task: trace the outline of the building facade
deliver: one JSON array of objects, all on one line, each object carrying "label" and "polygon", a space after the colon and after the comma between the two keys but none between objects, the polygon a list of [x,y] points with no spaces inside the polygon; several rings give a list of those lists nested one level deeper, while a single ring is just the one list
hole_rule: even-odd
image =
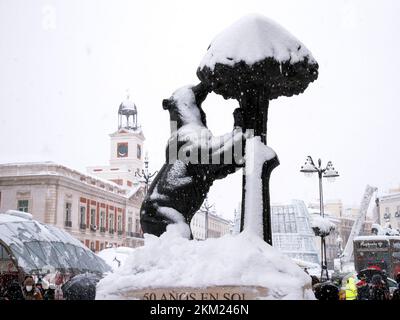
[{"label": "building facade", "polygon": [[[208,238],[218,238],[223,236],[227,234],[232,234],[233,223],[229,220],[227,220],[219,216],[214,213],[208,213],[208,231],[207,229]],[[193,217],[192,221],[191,221],[190,225],[194,239],[201,240],[206,240],[206,227],[205,229],[206,221],[206,215],[204,211],[198,211]]]},{"label": "building facade", "polygon": [[[136,106],[128,101],[121,104],[119,108],[119,123],[118,130],[111,135],[111,153],[109,166],[88,167],[88,175],[52,162],[36,163],[17,163],[0,165],[0,213],[9,210],[18,210],[31,213],[36,220],[48,224],[52,224],[64,229],[94,251],[98,251],[111,245],[136,247],[143,244],[143,236],[140,225],[140,217],[139,212],[144,196],[144,187],[134,172],[143,168],[143,147],[144,137],[141,129],[137,125],[137,117]],[[122,121],[126,116],[126,122]]]},{"label": "building facade", "polygon": [[396,189],[390,191],[388,194],[380,196],[379,199],[379,221],[382,226],[390,226],[391,228],[400,230],[400,190]]}]

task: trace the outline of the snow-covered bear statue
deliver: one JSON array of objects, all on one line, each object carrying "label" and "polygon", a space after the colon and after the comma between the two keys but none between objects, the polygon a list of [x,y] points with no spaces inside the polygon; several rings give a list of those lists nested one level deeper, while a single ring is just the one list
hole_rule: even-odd
[{"label": "snow-covered bear statue", "polygon": [[200,106],[210,91],[201,83],[196,86],[188,86],[177,89],[169,99],[163,100],[163,108],[169,111],[171,126],[171,135],[166,150],[166,162],[153,181],[142,204],[140,212],[140,220],[143,232],[159,236],[166,231],[167,227],[176,228],[183,237],[192,238],[189,225],[194,214],[198,211],[206,197],[211,186],[216,179],[222,179],[244,165],[244,157],[243,153],[245,136],[242,132],[242,114],[239,108],[234,111],[234,130],[220,137],[214,137],[206,125],[206,115]]}]

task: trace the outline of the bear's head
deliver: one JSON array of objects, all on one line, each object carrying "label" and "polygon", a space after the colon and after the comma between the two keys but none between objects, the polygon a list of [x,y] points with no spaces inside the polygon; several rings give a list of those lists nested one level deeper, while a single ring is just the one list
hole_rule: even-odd
[{"label": "bear's head", "polygon": [[201,105],[210,91],[210,89],[201,83],[195,86],[185,86],[175,91],[169,99],[164,99],[162,104],[164,110],[168,110],[170,114],[170,121],[176,122],[178,129],[185,125],[194,124],[206,127],[206,116],[201,107]]}]

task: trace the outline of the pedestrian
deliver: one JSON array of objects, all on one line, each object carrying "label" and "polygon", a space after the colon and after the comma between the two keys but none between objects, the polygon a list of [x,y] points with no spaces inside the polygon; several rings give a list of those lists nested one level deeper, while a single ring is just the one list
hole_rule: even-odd
[{"label": "pedestrian", "polygon": [[361,275],[360,277],[360,281],[356,284],[357,288],[357,300],[368,300],[369,298],[370,291],[370,287],[368,283],[365,275]]},{"label": "pedestrian", "polygon": [[56,286],[53,284],[49,284],[47,289],[45,291],[43,298],[45,300],[55,300],[55,292]]},{"label": "pedestrian", "polygon": [[24,298],[20,283],[16,280],[12,280],[10,283],[5,286],[3,293],[3,298],[6,300],[24,300]]},{"label": "pedestrian", "polygon": [[30,276],[29,276],[25,278],[23,292],[26,301],[27,300],[43,300],[43,298],[39,289],[37,288],[36,288],[34,279]]},{"label": "pedestrian", "polygon": [[393,295],[391,300],[400,300],[400,273],[396,273],[398,274],[396,275],[395,279],[397,283],[397,288],[394,290]]},{"label": "pedestrian", "polygon": [[43,282],[41,278],[39,278],[36,283],[36,287],[40,292],[43,298],[44,293]]},{"label": "pedestrian", "polygon": [[370,291],[369,300],[389,300],[390,296],[390,293],[385,282],[383,280],[381,275],[379,274],[374,274],[371,280],[371,286]]},{"label": "pedestrian", "polygon": [[349,277],[346,282],[345,291],[346,300],[356,300],[357,298],[357,288],[355,283],[355,279],[353,277]]}]

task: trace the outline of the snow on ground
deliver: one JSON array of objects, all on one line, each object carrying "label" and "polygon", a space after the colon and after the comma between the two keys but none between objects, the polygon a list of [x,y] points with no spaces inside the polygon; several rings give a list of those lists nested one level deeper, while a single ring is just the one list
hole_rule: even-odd
[{"label": "snow on ground", "polygon": [[250,14],[239,20],[222,32],[213,40],[207,52],[200,65],[201,70],[205,65],[213,71],[216,63],[220,63],[226,65],[233,65],[243,60],[246,64],[251,65],[264,59],[270,57],[280,62],[290,61],[290,63],[295,63],[308,58],[310,62],[315,62],[313,56],[303,44],[276,22],[268,18],[258,14]]},{"label": "snow on ground", "polygon": [[99,282],[97,289],[97,299],[121,299],[120,294],[129,290],[153,287],[202,287],[218,285],[250,285],[263,286],[270,289],[270,293],[266,299],[315,299],[310,288],[303,293],[303,286],[310,284],[310,277],[289,258],[270,246],[257,236],[250,233],[242,233],[236,236],[228,235],[220,238],[203,241],[188,240],[182,237],[174,225],[169,225],[167,232],[159,237],[145,234],[145,245],[135,249],[122,266],[113,273],[108,275]]},{"label": "snow on ground", "polygon": [[114,271],[121,267],[125,264],[125,262],[129,255],[133,253],[135,249],[134,248],[126,247],[119,247],[115,248],[109,248],[102,250],[96,254],[103,259],[112,269]]}]

